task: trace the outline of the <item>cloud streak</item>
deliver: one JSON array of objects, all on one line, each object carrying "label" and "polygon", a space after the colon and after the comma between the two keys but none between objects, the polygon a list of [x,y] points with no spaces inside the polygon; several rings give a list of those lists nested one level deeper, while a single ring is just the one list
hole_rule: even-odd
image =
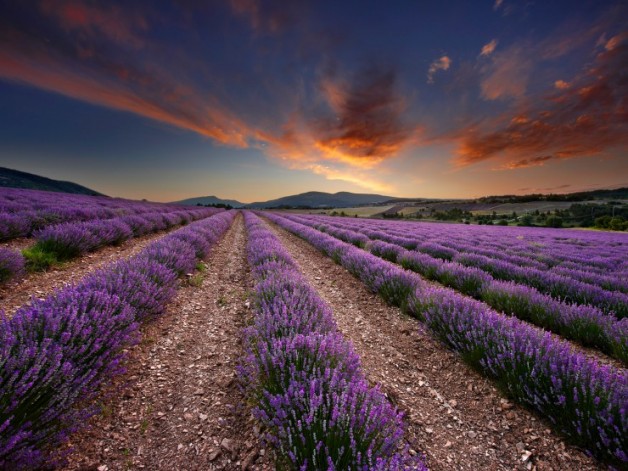
[{"label": "cloud streak", "polygon": [[497,46],[498,42],[498,40],[494,39],[488,43],[483,46],[480,53],[480,56],[484,56],[487,57],[491,55],[495,50]]}]

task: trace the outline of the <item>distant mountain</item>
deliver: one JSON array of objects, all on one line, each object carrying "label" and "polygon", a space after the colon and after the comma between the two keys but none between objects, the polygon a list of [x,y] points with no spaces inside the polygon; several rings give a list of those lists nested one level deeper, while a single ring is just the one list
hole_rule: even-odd
[{"label": "distant mountain", "polygon": [[397,200],[397,198],[375,194],[361,194],[346,192],[339,192],[334,194],[313,191],[295,195],[288,196],[264,202],[255,202],[246,206],[254,209],[287,207],[296,208],[303,207],[314,208],[327,207],[338,208],[381,203],[392,200]]},{"label": "distant mountain", "polygon": [[48,191],[95,196],[105,196],[105,195],[83,186],[72,182],[56,180],[29,173],[6,168],[0,166],[0,187],[5,187],[27,189]]},{"label": "distant mountain", "polygon": [[222,199],[215,196],[206,196],[202,197],[197,197],[185,199],[180,201],[172,202],[172,204],[178,204],[182,205],[195,206],[199,204],[204,205],[220,204],[224,204],[229,205],[235,208],[240,208],[245,206],[245,204],[235,200],[226,199]]}]

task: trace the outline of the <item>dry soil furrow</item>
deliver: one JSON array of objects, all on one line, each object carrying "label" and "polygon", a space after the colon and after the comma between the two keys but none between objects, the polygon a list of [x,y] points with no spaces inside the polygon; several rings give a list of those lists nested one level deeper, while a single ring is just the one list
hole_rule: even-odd
[{"label": "dry soil furrow", "polygon": [[119,246],[108,246],[47,271],[27,274],[25,278],[8,283],[0,287],[0,310],[4,310],[6,314],[10,316],[20,307],[30,301],[32,296],[39,298],[45,297],[56,289],[70,283],[76,282],[80,280],[92,271],[107,264],[136,254],[153,241],[169,233],[164,231],[161,232],[131,239]]},{"label": "dry soil furrow", "polygon": [[241,353],[241,331],[246,315],[247,296],[250,283],[245,253],[246,235],[242,216],[237,216],[233,225],[209,256],[202,286],[182,288],[165,316],[148,328],[143,341],[132,354],[125,377],[127,382],[121,396],[108,401],[104,414],[94,418],[92,427],[85,433],[74,437],[75,452],[71,455],[69,469],[123,470],[128,469],[171,470],[216,470],[269,469],[255,433],[256,428],[244,403],[235,380],[236,365]]},{"label": "dry soil furrow", "polygon": [[398,308],[388,306],[348,272],[306,242],[271,223],[273,228],[308,280],[332,308],[340,330],[355,346],[369,380],[380,385],[390,398],[406,415],[408,439],[413,448],[426,453],[430,470],[516,470],[521,469],[556,470],[576,469],[581,470],[600,469],[599,465],[579,450],[568,445],[542,421],[526,410],[508,401],[482,376],[468,367],[454,354],[423,330],[420,322],[401,313]]}]

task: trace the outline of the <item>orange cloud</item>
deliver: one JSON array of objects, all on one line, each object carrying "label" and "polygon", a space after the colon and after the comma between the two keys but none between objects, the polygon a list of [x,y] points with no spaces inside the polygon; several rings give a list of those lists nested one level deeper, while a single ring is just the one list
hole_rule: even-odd
[{"label": "orange cloud", "polygon": [[522,47],[513,47],[496,55],[491,64],[487,65],[483,67],[484,77],[481,82],[481,96],[487,100],[492,100],[521,97],[525,94],[533,63],[527,51]]},{"label": "orange cloud", "polygon": [[512,170],[532,167],[539,166],[543,166],[550,160],[557,158],[557,157],[550,155],[545,156],[541,156],[528,159],[523,159],[506,163],[502,166],[493,170]]},{"label": "orange cloud", "polygon": [[624,32],[614,36],[609,40],[608,40],[604,46],[606,51],[611,51],[617,47],[624,43],[628,40],[628,32]]},{"label": "orange cloud", "polygon": [[404,101],[395,89],[396,76],[393,70],[373,66],[359,72],[351,81],[342,80],[329,76],[324,77],[320,83],[320,88],[330,111],[324,114],[304,111],[296,114],[284,125],[281,133],[259,132],[255,138],[270,145],[269,153],[285,161],[318,162],[324,161],[339,162],[356,168],[369,169],[387,159],[394,157],[414,139],[416,133],[403,124],[401,117],[405,107]]},{"label": "orange cloud", "polygon": [[[248,126],[223,108],[213,98],[204,96],[198,92],[180,85],[175,82],[159,81],[156,77],[113,63],[101,62],[98,76],[69,62],[54,50],[37,47],[25,41],[16,45],[0,48],[0,77],[10,80],[27,84],[95,104],[132,113],[198,133],[222,143],[239,147],[247,147],[247,139],[252,133]],[[25,52],[21,47],[29,48]]]},{"label": "orange cloud", "polygon": [[553,159],[596,155],[608,149],[628,146],[628,114],[626,98],[628,94],[628,82],[625,78],[625,65],[628,61],[628,38],[597,55],[595,64],[581,77],[574,80],[569,88],[559,87],[555,94],[545,98],[533,97],[531,103],[540,103],[542,107],[527,105],[527,111],[511,115],[504,115],[493,123],[498,130],[486,133],[477,127],[470,127],[459,135],[461,142],[455,162],[459,166],[469,165],[499,156],[509,157],[542,152],[545,156],[534,158],[521,158],[504,167],[514,169],[544,164]]},{"label": "orange cloud", "polygon": [[558,80],[554,82],[555,89],[564,90],[570,87],[571,85],[570,83],[562,80]]},{"label": "orange cloud", "polygon": [[482,47],[481,51],[480,56],[490,56],[495,50],[497,46],[498,42],[495,38],[488,43]]},{"label": "orange cloud", "polygon": [[433,83],[433,78],[434,74],[440,70],[446,71],[450,68],[452,61],[448,56],[445,55],[432,62],[429,67],[427,76],[428,78],[427,83]]}]

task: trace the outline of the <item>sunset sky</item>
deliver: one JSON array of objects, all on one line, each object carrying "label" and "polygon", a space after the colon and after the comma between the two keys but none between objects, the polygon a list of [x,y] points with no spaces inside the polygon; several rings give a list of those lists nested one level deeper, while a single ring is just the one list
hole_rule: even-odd
[{"label": "sunset sky", "polygon": [[469,197],[504,193],[562,192],[628,184],[628,2],[527,0],[429,1],[328,1],[196,0],[158,1],[0,0],[0,166],[77,182],[110,195],[164,201],[214,194],[248,203],[311,190],[369,192],[411,197]]}]

